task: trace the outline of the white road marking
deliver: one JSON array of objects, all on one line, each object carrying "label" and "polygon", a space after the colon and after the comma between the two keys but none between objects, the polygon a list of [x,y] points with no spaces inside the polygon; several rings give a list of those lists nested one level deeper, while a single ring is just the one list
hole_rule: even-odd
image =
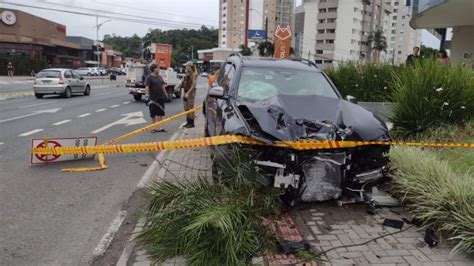
[{"label": "white road marking", "polygon": [[18,109],[22,109],[27,108],[39,106],[46,105],[58,102],[56,101],[50,101],[52,102],[47,102],[43,103],[30,105],[19,107],[18,108]]},{"label": "white road marking", "polygon": [[19,136],[22,137],[28,136],[42,131],[45,129],[36,129],[34,130],[20,134]]},{"label": "white road marking", "polygon": [[123,102],[124,105],[132,103],[129,101],[125,101],[127,102]]},{"label": "white road marking", "polygon": [[123,222],[127,214],[127,212],[123,210],[120,210],[116,217],[110,225],[105,234],[100,241],[96,247],[93,252],[94,257],[97,257],[102,255],[106,251],[118,230]]},{"label": "white road marking", "polygon": [[33,116],[40,114],[47,113],[55,113],[62,109],[60,108],[56,108],[54,109],[50,109],[46,110],[36,111],[30,114],[25,115],[11,118],[2,120],[0,120],[0,123],[11,121],[19,119],[28,117]]},{"label": "white road marking", "polygon": [[0,145],[3,145],[4,143],[5,142],[0,142]]},{"label": "white road marking", "polygon": [[11,83],[20,84],[24,84],[28,82],[23,81],[11,81]]},{"label": "white road marking", "polygon": [[99,109],[94,112],[102,112],[108,109],[102,108],[104,109]]},{"label": "white road marking", "polygon": [[90,113],[86,113],[81,115],[77,116],[80,118],[86,117],[92,115]]},{"label": "white road marking", "polygon": [[64,124],[71,122],[71,120],[65,120],[52,124],[56,126]]},{"label": "white road marking", "polygon": [[110,106],[110,108],[115,108],[121,106],[117,104],[115,105]]},{"label": "white road marking", "polygon": [[0,84],[7,85],[5,84],[10,84],[8,82],[0,81]]},{"label": "white road marking", "polygon": [[143,118],[143,112],[139,111],[141,112],[137,112],[122,114],[124,117],[118,120],[103,127],[98,129],[91,132],[92,134],[96,134],[109,128],[116,125],[120,125],[122,124],[128,126],[146,123],[148,122]]}]

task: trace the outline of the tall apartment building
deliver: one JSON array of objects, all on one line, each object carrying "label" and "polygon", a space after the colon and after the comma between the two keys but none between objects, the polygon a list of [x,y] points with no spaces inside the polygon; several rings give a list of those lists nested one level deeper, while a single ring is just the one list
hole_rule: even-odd
[{"label": "tall apartment building", "polygon": [[[379,29],[384,30],[384,36],[388,36],[388,27],[392,10],[392,5],[386,0],[303,0],[303,8],[305,13],[304,20],[304,24],[303,47],[301,57],[313,60],[318,64],[329,64],[351,60],[358,60],[361,53],[365,54],[367,59],[373,56],[373,51],[368,45],[368,38],[371,33]],[[383,61],[387,58],[385,54],[381,53],[380,60]]]},{"label": "tall apartment building", "polygon": [[413,47],[421,45],[421,30],[414,30],[409,24],[412,17],[412,1],[400,0],[390,0],[393,7],[393,12],[390,16],[389,35],[387,36],[388,50],[387,48],[389,62],[397,65],[404,63],[407,57],[412,51]]},{"label": "tall apartment building", "polygon": [[279,24],[292,26],[294,3],[295,0],[220,0],[219,9],[220,20],[219,25],[219,47],[236,48],[246,43],[250,46],[257,44],[251,40],[245,40],[247,30],[263,30],[267,29],[268,40],[272,41],[276,27]]}]

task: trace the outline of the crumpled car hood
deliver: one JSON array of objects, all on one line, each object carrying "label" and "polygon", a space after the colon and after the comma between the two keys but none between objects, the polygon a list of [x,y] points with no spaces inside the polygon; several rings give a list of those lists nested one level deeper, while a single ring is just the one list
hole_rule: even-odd
[{"label": "crumpled car hood", "polygon": [[370,112],[358,105],[343,100],[321,96],[300,96],[279,95],[260,101],[251,101],[243,99],[238,99],[237,106],[246,106],[258,123],[262,131],[279,140],[299,140],[303,139],[326,140],[379,140],[388,134],[388,130],[384,122],[375,117],[373,113]]}]

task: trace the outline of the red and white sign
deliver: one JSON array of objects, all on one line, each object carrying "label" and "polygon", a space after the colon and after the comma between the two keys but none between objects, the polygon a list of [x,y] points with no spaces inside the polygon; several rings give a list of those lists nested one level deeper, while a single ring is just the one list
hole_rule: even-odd
[{"label": "red and white sign", "polygon": [[[45,143],[45,139],[32,139],[32,143],[31,148],[54,147],[58,147],[73,146],[77,147],[90,146],[97,146],[97,137],[78,137],[76,138],[47,138],[47,144]],[[31,154],[31,164],[45,164],[62,161],[67,161],[87,159],[93,159],[95,155],[76,154],[74,155],[35,155]]]}]

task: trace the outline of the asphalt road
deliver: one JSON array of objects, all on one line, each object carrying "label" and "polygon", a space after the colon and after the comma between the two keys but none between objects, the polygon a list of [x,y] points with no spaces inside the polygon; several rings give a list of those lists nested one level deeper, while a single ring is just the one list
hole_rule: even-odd
[{"label": "asphalt road", "polygon": [[[25,92],[32,92],[32,88],[34,79],[30,77],[13,77],[11,78],[3,76],[0,79],[0,96],[5,95],[18,93]],[[101,77],[84,77],[92,86],[103,86],[111,83],[108,76],[103,76]],[[124,75],[120,76],[117,76],[117,80],[112,84],[116,84],[125,85],[125,76]]]},{"label": "asphalt road", "polygon": [[[93,258],[93,252],[122,206],[133,193],[140,180],[157,154],[155,153],[112,155],[106,156],[109,169],[97,172],[71,173],[61,173],[61,169],[67,167],[97,167],[97,160],[89,160],[37,166],[31,166],[29,153],[32,138],[55,137],[98,136],[99,144],[143,126],[150,120],[144,103],[134,101],[123,86],[98,89],[93,88],[91,96],[77,96],[67,99],[56,97],[49,97],[39,100],[31,96],[0,101],[0,256],[0,265],[30,265],[83,264],[90,263]],[[184,118],[164,126],[169,132],[152,134],[147,132],[124,141],[128,143],[156,141],[169,139],[173,133],[179,130],[179,126],[184,122]],[[175,99],[165,107],[168,116],[182,112],[182,99]],[[202,102],[207,86],[204,79],[200,79],[196,103]],[[132,117],[122,124],[111,124],[125,118],[127,114]]]}]

